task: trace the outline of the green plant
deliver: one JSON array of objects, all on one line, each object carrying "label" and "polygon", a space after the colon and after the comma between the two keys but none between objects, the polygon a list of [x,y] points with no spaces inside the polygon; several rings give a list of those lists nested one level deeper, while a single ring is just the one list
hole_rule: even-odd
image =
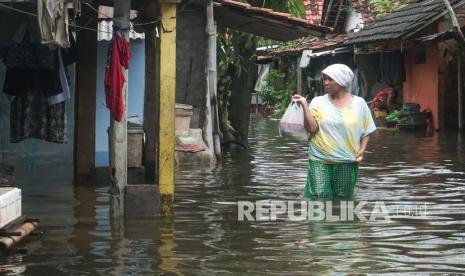
[{"label": "green plant", "polygon": [[398,0],[394,1],[390,0],[369,0],[369,3],[378,14],[380,16],[382,16],[391,13],[400,8],[410,3],[412,1],[410,0]]},{"label": "green plant", "polygon": [[[229,135],[228,122],[231,107],[230,104],[233,80],[242,75],[247,73],[248,64],[254,53],[257,45],[274,45],[275,42],[249,34],[242,33],[228,28],[223,28],[218,34],[218,47],[217,51],[218,57],[218,87],[219,115],[221,123],[221,131],[224,137],[230,137],[233,135]],[[256,6],[275,9],[275,11],[291,13],[294,17],[303,17],[305,14],[305,10],[301,0],[291,0],[287,1],[279,0],[239,0],[243,2]]]},{"label": "green plant", "polygon": [[278,53],[301,48],[305,48],[311,41],[315,40],[315,38],[311,36],[306,36],[297,39],[285,42],[280,42],[276,48],[269,50],[269,53]]},{"label": "green plant", "polygon": [[271,117],[277,118],[281,118],[289,104],[291,96],[296,92],[296,79],[297,81],[296,72],[296,63],[291,63],[293,64],[288,64],[286,72],[281,72],[276,69],[271,69],[266,79],[266,84],[264,87],[263,91],[259,93],[265,103],[269,106],[274,108],[274,113]]}]

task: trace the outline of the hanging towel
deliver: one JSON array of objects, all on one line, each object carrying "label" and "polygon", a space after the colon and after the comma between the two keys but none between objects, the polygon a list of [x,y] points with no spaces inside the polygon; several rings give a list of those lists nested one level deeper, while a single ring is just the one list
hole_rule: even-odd
[{"label": "hanging towel", "polygon": [[122,93],[123,86],[126,81],[123,74],[122,66],[126,69],[128,69],[129,62],[131,55],[128,41],[124,39],[119,35],[115,33],[112,40],[110,47],[109,47],[107,63],[104,80],[105,89],[106,105],[110,110],[113,117],[117,122],[121,121],[124,110],[124,99]]}]

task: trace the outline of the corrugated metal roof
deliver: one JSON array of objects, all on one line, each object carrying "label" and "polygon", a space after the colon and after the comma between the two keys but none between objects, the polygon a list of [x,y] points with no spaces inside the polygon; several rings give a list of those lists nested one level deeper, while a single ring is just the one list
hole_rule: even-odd
[{"label": "corrugated metal roof", "polygon": [[[98,30],[97,37],[98,41],[106,40],[108,41],[112,39],[113,35],[113,21],[111,20],[100,20],[98,23]],[[145,39],[145,34],[143,33],[138,33],[133,30],[133,26],[131,23],[130,26],[129,39]]]},{"label": "corrugated metal roof", "polygon": [[[109,6],[99,5],[98,8],[98,19],[112,19],[114,15],[114,8]],[[138,16],[138,12],[135,10],[130,10],[130,20],[134,20]]]},{"label": "corrugated metal roof", "polygon": [[332,31],[331,28],[313,24],[310,20],[292,17],[290,14],[277,12],[267,8],[254,7],[249,4],[239,2],[230,0],[215,0],[215,12],[219,25],[268,38],[281,41],[287,41],[310,35],[315,36],[321,36]]},{"label": "corrugated metal roof", "polygon": [[[401,40],[409,37],[433,23],[447,13],[447,11],[442,0],[427,0],[410,4],[368,25],[362,30],[356,34],[353,38],[346,42],[346,44],[354,44],[378,42],[389,40]],[[459,7],[465,4],[465,0],[451,0],[451,5],[455,8]]]},{"label": "corrugated metal roof", "polygon": [[[112,19],[114,15],[114,7],[100,5],[98,8],[98,35],[97,37],[98,41],[106,40],[108,41],[112,39],[113,35],[113,21]],[[130,39],[145,39],[145,33],[138,33],[134,31],[132,23],[130,23],[130,27],[129,36]],[[134,20],[138,16],[138,12],[134,10],[130,10],[130,20]]]}]

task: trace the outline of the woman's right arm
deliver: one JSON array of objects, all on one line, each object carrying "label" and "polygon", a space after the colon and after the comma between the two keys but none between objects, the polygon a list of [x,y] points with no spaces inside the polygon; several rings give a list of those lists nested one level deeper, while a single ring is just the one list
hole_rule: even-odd
[{"label": "woman's right arm", "polygon": [[311,133],[316,133],[318,130],[318,125],[309,108],[307,103],[306,98],[299,95],[294,95],[293,97],[292,95],[292,100],[296,102],[301,104],[303,106],[304,114],[304,125],[307,131]]}]

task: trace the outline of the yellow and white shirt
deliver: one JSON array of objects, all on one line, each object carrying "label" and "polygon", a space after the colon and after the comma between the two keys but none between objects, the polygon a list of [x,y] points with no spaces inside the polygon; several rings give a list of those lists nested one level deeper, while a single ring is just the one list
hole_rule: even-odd
[{"label": "yellow and white shirt", "polygon": [[351,162],[355,162],[356,154],[360,147],[361,138],[365,137],[375,131],[376,129],[371,113],[364,99],[357,96],[353,96],[353,100],[349,106],[342,108],[338,108],[333,105],[330,100],[328,94],[314,98],[311,102],[309,107],[312,114],[318,123],[319,129],[316,133],[311,135],[309,142],[309,158],[313,160],[328,163]]}]

